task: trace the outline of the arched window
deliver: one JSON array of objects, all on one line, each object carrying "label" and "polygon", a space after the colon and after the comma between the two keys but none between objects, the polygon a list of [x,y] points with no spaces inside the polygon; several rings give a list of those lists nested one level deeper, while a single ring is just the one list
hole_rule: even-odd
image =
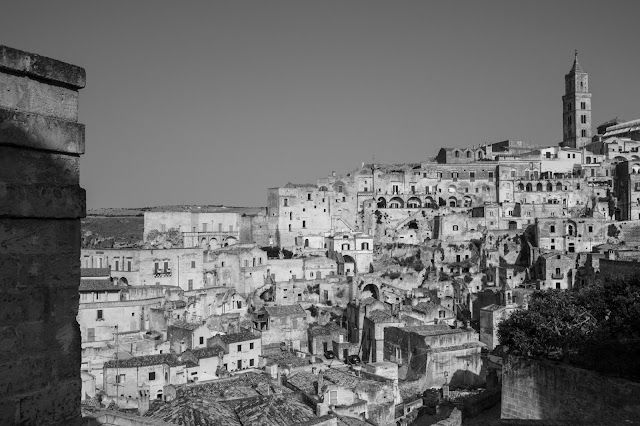
[{"label": "arched window", "polygon": [[552,183],[549,182],[547,185],[547,186],[546,190],[550,192],[553,191],[553,187]]},{"label": "arched window", "polygon": [[454,155],[455,155],[456,158],[459,158],[460,154],[459,151],[456,150]]},{"label": "arched window", "polygon": [[468,150],[466,154],[467,158],[471,158],[471,152],[469,151]]},{"label": "arched window", "polygon": [[543,191],[543,187],[542,183],[538,183],[536,187],[536,191],[541,192]]}]

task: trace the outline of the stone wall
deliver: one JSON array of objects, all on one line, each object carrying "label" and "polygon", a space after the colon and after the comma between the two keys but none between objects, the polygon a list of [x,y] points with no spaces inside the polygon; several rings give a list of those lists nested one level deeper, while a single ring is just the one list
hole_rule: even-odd
[{"label": "stone wall", "polygon": [[604,376],[594,372],[548,361],[510,357],[503,366],[501,419],[523,419],[571,421],[575,424],[617,424],[632,423],[640,417],[640,384],[620,379]]},{"label": "stone wall", "polygon": [[2,378],[0,382],[0,424],[74,425],[79,423],[81,387],[80,370],[80,332],[76,317],[78,311],[80,271],[80,218],[85,216],[85,191],[79,187],[79,156],[84,153],[85,127],[78,123],[78,90],[85,86],[85,69],[0,45],[0,346]]}]

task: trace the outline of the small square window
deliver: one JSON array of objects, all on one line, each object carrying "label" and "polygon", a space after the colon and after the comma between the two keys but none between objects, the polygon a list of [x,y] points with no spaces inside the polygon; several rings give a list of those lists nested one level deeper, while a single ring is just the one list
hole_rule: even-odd
[{"label": "small square window", "polygon": [[240,352],[242,351],[242,345],[237,345],[237,351]]},{"label": "small square window", "polygon": [[196,263],[195,261],[191,261],[191,267],[192,269],[196,268]]},{"label": "small square window", "polygon": [[156,373],[154,372],[149,372],[149,381],[153,381],[156,380]]},{"label": "small square window", "polygon": [[250,349],[254,349],[254,343],[250,343]]}]

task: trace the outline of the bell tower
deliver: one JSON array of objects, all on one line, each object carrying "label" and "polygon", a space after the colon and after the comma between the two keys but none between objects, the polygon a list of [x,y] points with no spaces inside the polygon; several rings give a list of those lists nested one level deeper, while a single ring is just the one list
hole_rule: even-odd
[{"label": "bell tower", "polygon": [[592,133],[591,128],[591,94],[588,90],[588,75],[581,67],[578,61],[578,52],[576,49],[573,65],[569,73],[565,75],[565,94],[562,98],[563,102],[563,141],[560,145],[568,147],[579,148],[591,142]]}]

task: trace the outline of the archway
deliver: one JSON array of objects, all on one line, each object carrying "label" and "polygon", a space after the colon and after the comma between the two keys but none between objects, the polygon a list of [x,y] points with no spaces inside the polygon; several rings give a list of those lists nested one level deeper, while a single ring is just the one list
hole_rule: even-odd
[{"label": "archway", "polygon": [[202,238],[200,242],[200,248],[205,249],[207,248],[208,244],[206,238]]},{"label": "archway", "polygon": [[386,208],[387,206],[386,200],[384,197],[380,197],[377,202],[377,208]]},{"label": "archway", "polygon": [[548,192],[552,192],[553,190],[553,185],[550,181],[549,183],[547,183],[546,189]]},{"label": "archway", "polygon": [[467,196],[466,195],[463,199],[464,207],[472,207],[472,201],[471,197]]},{"label": "archway", "polygon": [[219,248],[219,244],[217,239],[215,238],[211,238],[209,241],[209,248],[211,249],[215,249]]},{"label": "archway", "polygon": [[375,284],[371,283],[364,286],[362,290],[363,293],[367,291],[371,293],[372,297],[378,300],[379,300],[380,295],[379,294],[379,290],[377,286]]},{"label": "archway", "polygon": [[536,186],[536,190],[537,192],[541,192],[543,191],[543,187],[542,183],[539,182]]},{"label": "archway", "polygon": [[344,271],[345,275],[347,275],[351,273],[356,273],[356,263],[353,257],[352,256],[343,254],[344,264]]},{"label": "archway", "polygon": [[230,246],[235,244],[237,243],[237,239],[234,237],[230,237],[232,236],[228,237],[227,236],[226,242],[225,240],[226,245]]},{"label": "archway", "polygon": [[407,207],[410,208],[421,208],[421,202],[419,198],[415,197],[412,197],[407,200]]},{"label": "archway", "polygon": [[122,286],[128,286],[128,280],[124,277],[120,277],[118,281],[118,284]]},{"label": "archway", "polygon": [[454,197],[449,197],[448,202],[449,207],[457,207],[458,203],[458,200]]},{"label": "archway", "polygon": [[404,208],[404,201],[399,197],[394,197],[390,200],[389,204],[389,208]]},{"label": "archway", "polygon": [[428,196],[425,198],[425,202],[424,206],[427,207],[432,208],[437,206],[437,205],[432,197]]}]

